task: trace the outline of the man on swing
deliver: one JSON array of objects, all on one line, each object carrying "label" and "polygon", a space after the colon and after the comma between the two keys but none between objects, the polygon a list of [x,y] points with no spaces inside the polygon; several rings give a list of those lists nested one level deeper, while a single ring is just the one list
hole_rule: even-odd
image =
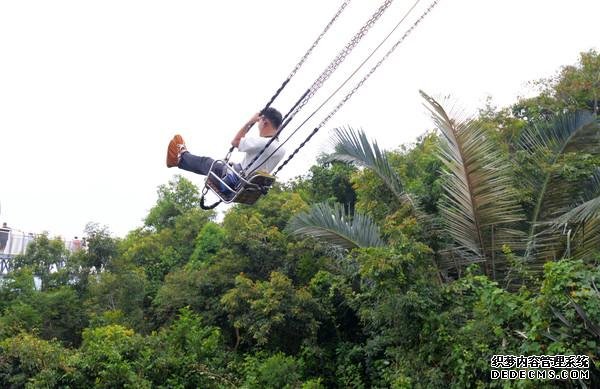
[{"label": "man on swing", "polygon": [[[261,151],[276,133],[282,122],[282,114],[274,108],[267,108],[253,116],[237,133],[231,142],[232,146],[245,153],[242,163],[233,164],[233,168],[238,172],[242,171],[249,172],[261,170],[269,173],[274,170],[285,154],[284,150],[280,146],[278,139],[274,139],[258,160],[250,165],[252,161]],[[188,152],[183,139],[180,135],[175,135],[168,145],[166,163],[168,168],[176,166],[181,169],[207,176],[215,159],[205,156],[197,156]],[[230,173],[224,164],[215,164],[213,171],[217,176],[222,178],[230,187],[235,188],[239,180],[234,174]],[[258,123],[259,136],[248,136],[247,133],[255,123]],[[225,188],[221,188],[225,192],[229,191]]]}]

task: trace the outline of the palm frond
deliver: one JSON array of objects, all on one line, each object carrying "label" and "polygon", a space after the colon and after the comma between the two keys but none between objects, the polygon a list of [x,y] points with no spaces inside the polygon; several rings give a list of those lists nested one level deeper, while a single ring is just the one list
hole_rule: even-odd
[{"label": "palm frond", "polygon": [[337,203],[332,206],[326,203],[319,203],[312,206],[310,210],[299,214],[295,216],[290,220],[286,229],[293,234],[303,237],[312,237],[333,245],[348,249],[360,247],[377,247],[386,246],[380,235],[379,229],[369,216],[358,213],[351,215],[346,214],[342,204]]},{"label": "palm frond", "polygon": [[443,175],[445,192],[440,209],[446,229],[457,245],[457,253],[463,258],[472,261],[489,261],[495,252],[505,244],[515,246],[519,241],[513,237],[519,235],[518,231],[509,229],[508,225],[523,219],[522,212],[516,198],[511,176],[511,167],[506,157],[502,155],[497,144],[471,119],[462,119],[447,113],[437,101],[421,91],[436,126],[442,135],[439,151],[439,156],[444,165]]},{"label": "palm frond", "polygon": [[332,142],[335,148],[335,152],[330,157],[331,160],[335,160],[353,163],[357,165],[371,169],[381,178],[386,185],[394,194],[399,199],[403,202],[407,200],[400,177],[394,170],[390,164],[384,151],[380,149],[376,141],[371,143],[363,130],[356,131],[351,128],[336,128],[332,137]]},{"label": "palm frond", "polygon": [[573,237],[572,249],[568,256],[569,256],[575,259],[596,258],[600,250],[600,218],[594,217],[577,225]]},{"label": "palm frond", "polygon": [[[597,156],[600,155],[600,130],[598,118],[589,112],[578,112],[561,114],[550,120],[533,124],[525,130],[519,143],[521,149],[531,157],[531,162],[537,167],[526,179],[526,184],[535,196],[535,204],[529,220],[530,225],[527,237],[527,249],[526,256],[540,260],[549,259],[556,255],[556,248],[560,246],[561,235],[553,234],[552,221],[568,209],[574,195],[579,190],[557,176],[555,169],[563,155],[570,152],[582,152]],[[575,213],[560,219],[564,220],[579,212]]]},{"label": "palm frond", "polygon": [[576,224],[589,221],[589,220],[600,217],[600,169],[597,169],[592,176],[583,191],[581,197],[578,202],[580,204],[576,204],[569,211],[554,219],[552,222],[555,226],[559,226],[570,224]]},{"label": "palm frond", "polygon": [[554,219],[552,223],[559,226],[569,224],[575,224],[588,221],[594,218],[598,218],[600,215],[600,195],[579,205],[569,211]]},{"label": "palm frond", "polygon": [[598,119],[591,113],[587,111],[580,111],[574,113],[570,112],[557,115],[549,120],[535,122],[523,131],[519,143],[520,147],[531,151],[544,150],[548,150],[552,154],[540,155],[540,157],[551,162],[556,162],[559,157],[563,154],[570,151],[585,152],[595,152],[598,139],[598,134],[593,127],[598,125]]},{"label": "palm frond", "polygon": [[597,169],[581,191],[581,195],[568,211],[548,223],[554,227],[555,233],[561,233],[568,238],[567,249],[564,255],[578,259],[588,257],[597,253],[600,249],[600,169]]}]

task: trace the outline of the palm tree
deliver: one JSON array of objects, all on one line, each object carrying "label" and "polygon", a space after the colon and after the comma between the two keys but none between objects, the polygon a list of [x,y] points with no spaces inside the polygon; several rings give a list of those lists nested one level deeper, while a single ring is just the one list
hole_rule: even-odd
[{"label": "palm tree", "polygon": [[[564,215],[571,215],[570,211],[573,206],[573,199],[586,185],[582,182],[570,182],[561,176],[560,168],[563,158],[569,153],[586,153],[595,157],[600,156],[600,123],[595,115],[585,112],[567,113],[560,114],[550,120],[534,123],[525,130],[519,143],[519,151],[527,156],[526,163],[534,167],[523,174],[522,186],[533,196],[533,208],[528,216],[528,224],[526,240],[527,246],[524,256],[529,262],[532,268],[539,269],[544,262],[562,257],[562,252],[564,237],[552,227],[552,221]],[[565,216],[568,220],[571,216]]]},{"label": "palm tree", "polygon": [[576,258],[576,259],[588,257],[600,250],[600,167],[592,175],[576,201],[569,211],[554,219],[550,224],[558,231],[567,231],[567,238],[565,256]]},{"label": "palm tree", "polygon": [[517,246],[519,242],[519,232],[511,227],[523,217],[512,182],[511,167],[507,159],[500,151],[498,146],[475,121],[469,118],[456,118],[460,115],[447,113],[439,103],[427,94],[421,91],[437,129],[442,136],[438,155],[443,163],[443,184],[445,192],[440,205],[440,210],[445,230],[452,238],[454,243],[450,252],[451,256],[458,255],[460,266],[481,261],[487,274],[496,278],[497,270],[505,270],[506,266],[498,255],[504,245]]},{"label": "palm tree", "polygon": [[[317,238],[344,249],[350,249],[360,247],[376,247],[385,245],[378,228],[374,221],[369,216],[357,212],[353,213],[346,213],[343,206],[339,204],[330,205],[326,203],[320,203],[312,206],[310,210],[299,214],[292,218],[288,224],[287,230],[299,236]],[[405,192],[399,176],[391,166],[384,151],[380,149],[376,142],[371,143],[367,138],[366,134],[361,130],[357,132],[350,128],[339,128],[334,130],[332,141],[336,150],[329,159],[351,163],[373,170],[401,203],[411,202],[410,198]]]},{"label": "palm tree", "polygon": [[407,195],[404,190],[401,180],[390,164],[384,151],[380,149],[376,141],[372,143],[368,140],[364,131],[360,130],[357,132],[350,128],[339,128],[334,130],[332,141],[334,143],[335,151],[329,159],[352,163],[360,167],[368,168],[375,172],[377,175],[391,191],[399,201],[403,202],[408,200]]},{"label": "palm tree", "polygon": [[[600,157],[600,131],[598,119],[590,113],[562,114],[552,121],[532,125],[523,132],[517,153],[526,155],[529,170],[521,169],[522,181],[519,188],[533,194],[532,210],[525,214],[517,196],[514,161],[501,151],[501,147],[476,121],[453,112],[449,113],[436,100],[421,92],[441,137],[438,155],[443,164],[443,183],[444,195],[439,205],[445,232],[453,242],[437,264],[441,271],[478,262],[483,264],[484,271],[494,279],[506,278],[510,268],[502,249],[508,247],[521,254],[530,269],[539,269],[545,261],[557,258],[558,249],[564,249],[565,237],[556,230],[556,225],[577,225],[566,246],[577,248],[579,253],[586,253],[591,248],[600,248],[600,234],[591,232],[600,232],[600,173],[597,182],[595,198],[583,200],[573,206],[572,195],[582,187],[562,179],[555,171],[563,156],[571,152],[583,152]],[[345,215],[341,207],[318,204],[306,213],[297,216],[290,224],[290,230],[303,236],[312,236],[327,240],[346,248],[377,246],[384,244],[373,221],[364,215]],[[364,132],[350,129],[335,129],[336,152],[331,157],[373,170],[401,203],[415,204],[404,190],[401,180],[376,142],[370,143]]]},{"label": "palm tree", "polygon": [[300,236],[307,237],[312,237],[326,241],[329,243],[347,250],[360,247],[379,247],[386,246],[380,235],[379,229],[372,219],[365,215],[359,214],[346,214],[343,204],[335,204],[332,206],[326,203],[319,203],[312,206],[310,210],[296,215],[288,224],[287,229]]}]

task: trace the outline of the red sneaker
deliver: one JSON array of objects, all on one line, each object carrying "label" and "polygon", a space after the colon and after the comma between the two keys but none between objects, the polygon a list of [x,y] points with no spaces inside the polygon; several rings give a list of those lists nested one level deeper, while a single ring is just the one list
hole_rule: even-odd
[{"label": "red sneaker", "polygon": [[183,138],[179,135],[175,135],[169,143],[167,153],[166,164],[168,168],[178,166],[180,160],[181,154],[187,150]]}]

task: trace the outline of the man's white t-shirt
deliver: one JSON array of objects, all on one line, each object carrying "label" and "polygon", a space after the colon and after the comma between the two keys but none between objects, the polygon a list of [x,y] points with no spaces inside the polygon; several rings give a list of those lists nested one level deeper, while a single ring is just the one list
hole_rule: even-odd
[{"label": "man's white t-shirt", "polygon": [[[256,162],[250,167],[248,166],[251,162],[260,152],[271,139],[266,137],[245,136],[240,141],[238,148],[238,150],[246,153],[241,165],[245,172],[250,170],[254,171],[261,170],[270,173],[275,169],[285,154],[285,150],[282,148],[277,149],[280,145],[278,139],[274,139],[273,141]],[[275,154],[271,155],[275,150]]]}]

